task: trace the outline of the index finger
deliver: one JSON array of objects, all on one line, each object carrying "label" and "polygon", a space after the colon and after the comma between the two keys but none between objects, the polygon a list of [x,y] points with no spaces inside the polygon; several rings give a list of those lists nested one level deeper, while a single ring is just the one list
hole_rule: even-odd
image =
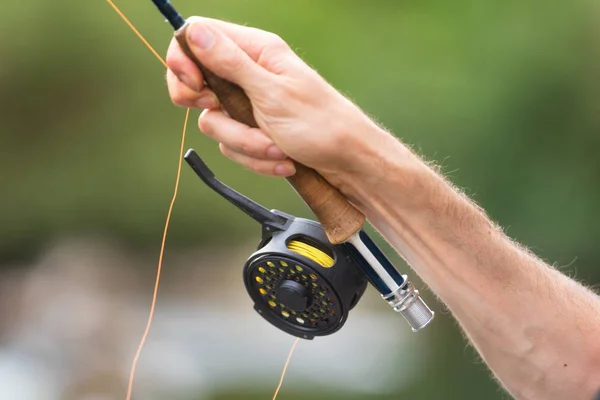
[{"label": "index finger", "polygon": [[169,69],[187,86],[197,92],[200,92],[204,86],[204,79],[197,65],[188,57],[184,53],[176,39],[173,38],[168,49],[166,60]]}]

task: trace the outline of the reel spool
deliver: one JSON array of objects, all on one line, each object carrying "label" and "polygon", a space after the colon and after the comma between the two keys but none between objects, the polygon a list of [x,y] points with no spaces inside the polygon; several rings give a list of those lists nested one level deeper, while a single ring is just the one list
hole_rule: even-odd
[{"label": "reel spool", "polygon": [[341,329],[347,320],[349,312],[357,304],[367,288],[368,279],[344,245],[331,245],[322,226],[317,222],[292,216],[276,210],[269,210],[218,181],[212,172],[193,150],[189,150],[184,158],[204,183],[262,225],[262,237],[257,250],[248,259],[243,268],[243,277],[246,289],[254,303],[254,309],[271,324],[289,334],[309,340],[317,336],[329,335]]}]

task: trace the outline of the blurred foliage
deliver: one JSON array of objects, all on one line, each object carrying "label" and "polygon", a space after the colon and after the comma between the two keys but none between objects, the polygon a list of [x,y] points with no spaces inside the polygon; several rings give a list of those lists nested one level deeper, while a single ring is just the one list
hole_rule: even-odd
[{"label": "blurred foliage", "polygon": [[[599,225],[593,215],[600,215],[600,158],[595,155],[600,144],[600,6],[594,1],[549,2],[541,0],[476,1],[318,0],[289,1],[261,0],[179,0],[176,5],[187,15],[199,14],[251,25],[278,33],[326,78],[381,123],[429,159],[438,161],[453,181],[476,199],[511,236],[529,246],[538,254],[590,283],[600,282]],[[139,250],[157,251],[175,176],[184,111],[172,106],[166,92],[163,68],[103,1],[56,2],[26,0],[3,4],[4,19],[0,27],[0,185],[0,261],[25,260],[56,238],[89,232],[109,235]],[[259,234],[258,226],[207,189],[184,165],[179,198],[173,217],[168,251],[185,246],[239,241]],[[401,394],[415,398],[501,398],[500,392],[464,342],[449,316],[441,315],[433,336],[439,363],[433,365],[428,380]],[[284,181],[255,176],[218,155],[217,145],[199,134],[194,122],[199,112],[193,111],[186,146],[196,148],[224,182],[267,206],[310,217],[306,207]],[[173,34],[148,1],[120,1],[122,9],[163,55]]]}]

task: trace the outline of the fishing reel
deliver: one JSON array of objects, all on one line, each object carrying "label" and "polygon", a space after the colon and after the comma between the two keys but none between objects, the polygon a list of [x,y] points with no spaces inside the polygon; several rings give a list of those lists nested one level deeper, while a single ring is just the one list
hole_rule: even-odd
[{"label": "fishing reel", "polygon": [[[262,225],[262,236],[257,249],[248,259],[243,268],[243,279],[247,291],[254,303],[254,309],[267,321],[281,330],[295,336],[310,340],[317,336],[326,336],[338,331],[346,323],[349,313],[361,299],[370,281],[395,310],[401,313],[415,332],[432,321],[433,313],[420,298],[413,285],[400,275],[363,231],[361,231],[361,243],[331,244],[321,224],[311,220],[300,218],[275,210],[269,210],[220,182],[194,150],[189,150],[184,158],[204,183]],[[362,254],[359,247],[368,248],[370,259],[385,271],[376,271]]]},{"label": "fishing reel", "polygon": [[316,222],[273,211],[274,216],[285,218],[286,222],[279,226],[263,226],[263,236],[256,252],[250,256],[244,266],[243,275],[246,288],[254,303],[255,310],[269,322],[287,333],[307,339],[331,334],[341,329],[347,319],[349,312],[358,302],[366,290],[368,282],[363,272],[354,266],[354,261],[349,253],[341,246],[333,246],[329,245],[323,228]]}]

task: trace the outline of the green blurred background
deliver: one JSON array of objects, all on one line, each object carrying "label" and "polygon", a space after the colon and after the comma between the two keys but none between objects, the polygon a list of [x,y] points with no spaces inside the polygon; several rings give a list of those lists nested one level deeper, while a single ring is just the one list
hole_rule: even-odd
[{"label": "green blurred background", "polygon": [[[590,0],[551,2],[539,0],[502,1],[298,0],[177,0],[176,5],[183,14],[220,18],[276,32],[337,88],[428,159],[440,163],[450,179],[474,198],[510,235],[553,264],[590,285],[600,282],[598,237],[600,233],[600,157],[596,155],[600,140],[600,3]],[[78,252],[78,241],[84,236],[106,246],[82,257],[81,263],[101,259],[110,247],[112,267],[120,260],[137,278],[119,280],[123,292],[139,290],[139,307],[147,310],[158,248],[175,177],[184,111],[172,106],[166,91],[164,69],[103,0],[73,1],[22,0],[3,4],[0,32],[0,265],[4,282],[0,343],[10,354],[15,348],[11,329],[28,314],[20,287],[9,282],[24,282],[33,274],[44,273],[44,253]],[[429,356],[414,379],[398,387],[381,388],[378,394],[352,393],[301,376],[279,399],[507,399],[464,339],[454,321],[430,292],[426,294],[438,314],[437,321],[415,340],[426,344]],[[226,252],[232,280],[241,280],[238,272],[259,236],[257,225],[210,192],[184,167],[167,246],[165,269],[172,269],[176,259],[182,275],[212,273],[213,262],[181,262],[182,254],[210,254],[216,259]],[[269,207],[310,218],[311,214],[284,181],[256,176],[223,158],[214,143],[197,132],[198,109],[192,113],[186,146],[195,148],[224,182]],[[124,0],[117,3],[162,55],[173,34],[148,0]],[[270,373],[263,386],[234,382],[205,394],[170,389],[163,397],[175,399],[269,399],[278,377]],[[376,311],[398,325],[396,331],[378,332],[377,336],[403,335],[404,323],[369,291]],[[127,364],[118,366],[126,372],[145,319],[139,318],[132,327],[135,338],[121,349]],[[101,399],[125,398],[121,382]],[[403,271],[409,270],[382,240],[378,241]],[[178,291],[176,284],[158,300],[167,302]],[[37,329],[35,323],[19,325],[22,332]],[[254,313],[245,299],[240,313]],[[9,397],[13,400],[51,398],[47,394],[41,397]],[[267,323],[253,317],[249,326]],[[63,384],[56,397],[67,398]],[[222,279],[214,278],[216,285],[228,286]],[[277,355],[282,364],[287,350]],[[93,335],[86,345],[96,346]],[[217,289],[214,299],[225,295]],[[243,347],[236,356],[244,358]]]}]

